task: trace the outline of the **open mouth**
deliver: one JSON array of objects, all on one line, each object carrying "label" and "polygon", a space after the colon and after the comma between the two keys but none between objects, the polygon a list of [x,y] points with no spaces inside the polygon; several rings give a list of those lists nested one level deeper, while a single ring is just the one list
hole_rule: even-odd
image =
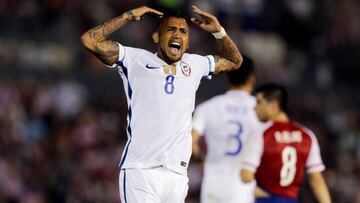
[{"label": "open mouth", "polygon": [[178,55],[180,53],[181,45],[181,44],[177,42],[173,42],[169,44],[170,52],[172,55]]}]

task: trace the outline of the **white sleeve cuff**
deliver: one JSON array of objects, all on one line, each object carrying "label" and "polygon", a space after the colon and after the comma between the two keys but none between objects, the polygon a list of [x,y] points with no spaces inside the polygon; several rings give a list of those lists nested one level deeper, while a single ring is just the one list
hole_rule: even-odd
[{"label": "white sleeve cuff", "polygon": [[203,128],[198,125],[195,123],[193,123],[192,126],[193,130],[194,130],[200,135],[198,136],[203,136],[205,132],[204,132]]},{"label": "white sleeve cuff", "polygon": [[209,79],[211,79],[213,74],[214,74],[215,70],[215,60],[213,56],[211,55],[206,56],[207,60],[208,58],[209,66],[209,71],[207,77],[206,75],[207,79],[211,80]]},{"label": "white sleeve cuff", "polygon": [[250,162],[246,161],[242,161],[242,169],[245,169],[255,173],[257,169],[257,166],[254,164]]},{"label": "white sleeve cuff", "polygon": [[307,173],[321,172],[325,170],[325,168],[324,164],[320,163],[319,164],[315,164],[307,167]]}]

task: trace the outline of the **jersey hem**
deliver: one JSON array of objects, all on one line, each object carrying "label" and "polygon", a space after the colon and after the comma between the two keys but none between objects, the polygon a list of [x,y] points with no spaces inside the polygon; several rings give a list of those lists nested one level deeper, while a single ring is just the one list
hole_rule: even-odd
[{"label": "jersey hem", "polygon": [[187,175],[187,168],[182,168],[174,166],[164,164],[160,163],[151,163],[147,164],[135,163],[125,163],[119,168],[122,169],[140,168],[144,169],[147,168],[162,167],[166,168],[170,170],[183,175]]}]

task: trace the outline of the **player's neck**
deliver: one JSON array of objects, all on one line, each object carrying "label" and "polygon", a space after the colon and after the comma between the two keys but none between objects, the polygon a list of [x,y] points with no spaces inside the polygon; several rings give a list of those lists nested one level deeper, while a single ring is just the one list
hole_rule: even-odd
[{"label": "player's neck", "polygon": [[285,122],[289,121],[289,119],[286,113],[282,112],[280,112],[278,113],[273,116],[272,116],[271,120],[277,122]]},{"label": "player's neck", "polygon": [[237,90],[244,91],[250,93],[251,93],[253,89],[252,85],[246,84],[244,85],[240,85],[236,86],[232,85],[230,86],[229,90]]}]

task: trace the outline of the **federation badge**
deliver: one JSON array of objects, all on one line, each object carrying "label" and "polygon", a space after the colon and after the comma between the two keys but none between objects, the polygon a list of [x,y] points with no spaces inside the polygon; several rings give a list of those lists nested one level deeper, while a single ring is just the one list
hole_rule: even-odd
[{"label": "federation badge", "polygon": [[191,72],[191,69],[189,65],[184,62],[181,62],[180,65],[182,72],[185,76],[190,76]]},{"label": "federation badge", "polygon": [[174,65],[165,65],[167,66],[163,66],[164,73],[167,75],[176,75],[176,66]]}]

